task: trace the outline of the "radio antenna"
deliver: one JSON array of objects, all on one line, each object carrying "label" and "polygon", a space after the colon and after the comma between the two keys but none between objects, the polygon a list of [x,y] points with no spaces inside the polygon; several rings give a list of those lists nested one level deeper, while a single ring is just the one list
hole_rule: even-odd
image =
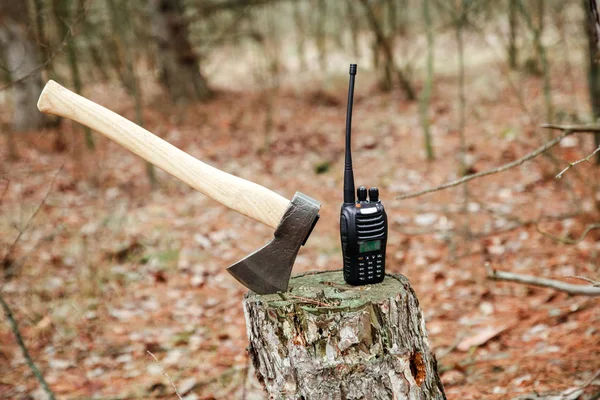
[{"label": "radio antenna", "polygon": [[349,75],[350,73],[346,121],[346,139],[345,158],[344,181],[344,203],[355,203],[355,190],[351,152],[351,132],[352,114],[354,91],[355,76],[357,72],[357,64],[350,64]]}]

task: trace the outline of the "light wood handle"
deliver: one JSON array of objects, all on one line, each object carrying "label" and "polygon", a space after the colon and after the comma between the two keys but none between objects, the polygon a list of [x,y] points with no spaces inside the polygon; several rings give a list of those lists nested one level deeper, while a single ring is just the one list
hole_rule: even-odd
[{"label": "light wood handle", "polygon": [[41,93],[37,106],[41,112],[56,115],[76,121],[109,138],[151,163],[188,184],[192,187],[222,204],[240,213],[274,228],[277,227],[289,204],[289,200],[262,186],[219,170],[200,161],[123,117],[73,92],[72,92],[50,79]]}]

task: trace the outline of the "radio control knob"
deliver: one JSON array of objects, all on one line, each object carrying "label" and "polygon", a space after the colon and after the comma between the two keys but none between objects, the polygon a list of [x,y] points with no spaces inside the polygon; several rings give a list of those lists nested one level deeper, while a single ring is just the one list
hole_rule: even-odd
[{"label": "radio control knob", "polygon": [[367,199],[367,191],[366,187],[362,186],[360,186],[357,190],[357,197],[359,202],[365,202]]},{"label": "radio control knob", "polygon": [[370,202],[378,202],[379,200],[379,194],[378,189],[377,187],[373,187],[369,189],[369,198]]}]

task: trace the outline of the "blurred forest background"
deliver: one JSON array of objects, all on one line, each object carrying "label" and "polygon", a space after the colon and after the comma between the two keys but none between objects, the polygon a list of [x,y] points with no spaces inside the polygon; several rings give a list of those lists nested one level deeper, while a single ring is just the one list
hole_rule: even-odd
[{"label": "blurred forest background", "polygon": [[[168,373],[184,399],[265,398],[245,355],[246,338],[241,302],[244,290],[224,269],[271,238],[272,230],[229,211],[81,125],[41,114],[35,106],[44,83],[50,78],[126,117],[211,165],[271,188],[289,199],[297,189],[323,202],[320,223],[299,256],[294,272],[341,268],[338,216],[342,195],[343,149],[348,63],[358,62],[353,141],[356,183],[379,187],[389,216],[388,271],[407,275],[425,312],[430,342],[449,398],[600,399],[600,314],[598,307],[600,272],[600,183],[594,153],[600,144],[599,128],[579,128],[600,118],[600,77],[592,0],[27,0],[0,0],[0,292],[4,312],[0,318],[0,397],[8,399],[83,398],[176,398],[173,388],[162,372]],[[550,279],[549,288],[495,281],[503,276]],[[420,191],[459,179],[445,190]],[[19,326],[22,343],[14,337]]]}]

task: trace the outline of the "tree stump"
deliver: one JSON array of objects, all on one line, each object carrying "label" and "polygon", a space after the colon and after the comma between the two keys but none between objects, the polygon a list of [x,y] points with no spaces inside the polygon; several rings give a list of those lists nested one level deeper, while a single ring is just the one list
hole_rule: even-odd
[{"label": "tree stump", "polygon": [[341,271],[327,271],[299,275],[291,278],[289,292],[260,296],[251,291],[245,296],[244,304],[250,355],[258,378],[272,399],[303,399],[308,400],[349,399],[446,399],[438,374],[435,357],[429,349],[424,319],[416,296],[405,276],[388,274],[381,284],[354,287],[345,284]]}]

